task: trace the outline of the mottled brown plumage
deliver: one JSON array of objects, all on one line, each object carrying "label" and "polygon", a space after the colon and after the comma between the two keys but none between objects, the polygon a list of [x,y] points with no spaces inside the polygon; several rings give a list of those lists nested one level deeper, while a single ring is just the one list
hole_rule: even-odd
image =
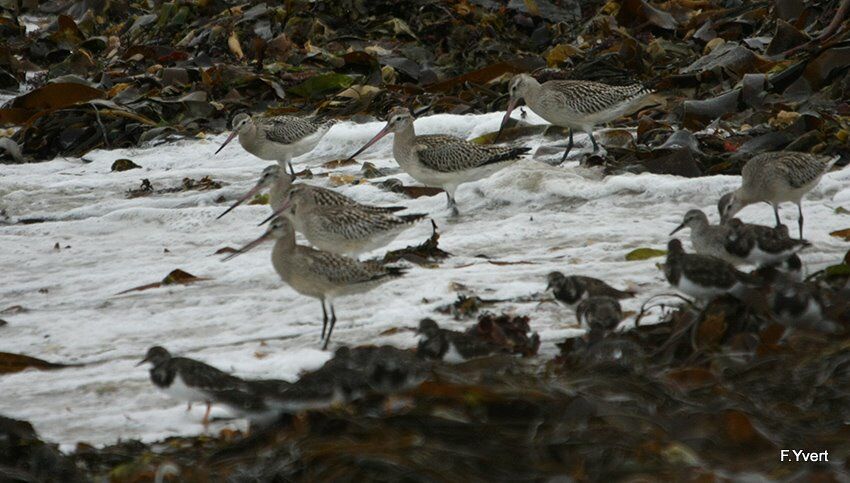
[{"label": "mottled brown plumage", "polygon": [[755,156],[748,161],[742,170],[742,183],[740,188],[733,192],[724,194],[718,202],[718,208],[722,221],[727,221],[747,205],[760,202],[770,203],[773,207],[777,226],[781,225],[778,210],[779,205],[784,202],[792,202],[798,205],[798,213],[799,237],[803,238],[803,216],[801,202],[803,197],[816,186],[824,174],[838,161],[839,157],[828,158],[800,152],[781,151],[763,153]]},{"label": "mottled brown plumage", "polygon": [[416,135],[413,123],[414,119],[408,109],[398,107],[391,110],[387,117],[387,125],[374,137],[349,158],[355,157],[389,133],[394,133],[393,154],[400,167],[412,177],[427,186],[442,188],[446,192],[448,204],[454,214],[458,213],[454,196],[457,188],[462,184],[485,178],[514,162],[521,156],[529,151],[529,148],[494,145],[479,145],[454,136],[442,135]]},{"label": "mottled brown plumage", "polygon": [[565,160],[573,145],[573,130],[579,130],[589,134],[595,152],[599,149],[593,134],[594,126],[606,123],[637,110],[653,91],[640,84],[622,85],[615,86],[592,81],[578,80],[552,80],[542,84],[528,74],[518,74],[512,78],[509,84],[510,101],[502,122],[502,129],[506,125],[512,111],[516,106],[519,100],[524,99],[529,108],[541,117],[552,124],[569,128],[570,132],[568,145],[561,161]]},{"label": "mottled brown plumage", "polygon": [[549,273],[547,277],[548,284],[547,289],[553,290],[553,294],[557,300],[569,306],[573,306],[582,300],[591,297],[599,296],[620,299],[630,298],[634,296],[634,292],[618,290],[599,279],[591,277],[577,275],[565,276],[560,272],[555,271]]},{"label": "mottled brown plumage", "polygon": [[680,241],[674,238],[669,241],[667,257],[664,269],[665,276],[669,283],[675,288],[686,294],[702,300],[709,300],[717,296],[729,293],[738,297],[743,294],[746,287],[758,284],[758,280],[754,277],[735,269],[733,265],[719,258],[706,255],[685,253]]},{"label": "mottled brown plumage", "polygon": [[294,170],[290,162],[292,158],[305,154],[313,150],[321,139],[336,122],[335,120],[325,120],[309,119],[292,116],[273,116],[269,117],[259,116],[252,117],[242,112],[233,118],[233,131],[216,153],[220,151],[237,136],[241,145],[245,150],[262,159],[277,161],[282,167],[288,165],[290,170],[294,175]]},{"label": "mottled brown plumage", "polygon": [[[322,338],[324,341],[323,348],[327,348],[336,320],[333,301],[337,297],[364,293],[391,279],[405,274],[403,269],[374,262],[363,262],[344,256],[296,244],[294,227],[284,216],[273,219],[266,233],[224,259],[227,260],[246,252],[270,238],[276,240],[272,253],[272,263],[282,280],[301,294],[316,298],[322,302],[323,318]],[[325,304],[327,302],[331,310],[330,326],[325,335],[329,320]]]}]

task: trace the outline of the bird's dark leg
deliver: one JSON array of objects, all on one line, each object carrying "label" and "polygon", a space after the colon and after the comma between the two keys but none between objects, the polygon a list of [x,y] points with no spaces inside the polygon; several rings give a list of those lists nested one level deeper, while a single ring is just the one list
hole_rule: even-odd
[{"label": "bird's dark leg", "polygon": [[803,238],[803,225],[804,219],[802,209],[801,202],[797,202],[799,218],[798,216],[798,218],[799,236],[802,241]]},{"label": "bird's dark leg", "polygon": [[327,326],[328,322],[328,317],[325,305],[325,303],[324,299],[320,299],[322,305],[323,315],[323,323],[321,335],[321,339],[319,340],[324,340]]},{"label": "bird's dark leg", "polygon": [[186,412],[191,411],[192,407],[192,403],[190,400],[187,404],[187,407]]},{"label": "bird's dark leg", "polygon": [[598,151],[599,147],[597,143],[593,134],[592,130],[591,130],[587,132],[592,143],[594,153]]},{"label": "bird's dark leg", "polygon": [[328,346],[336,321],[335,309],[332,303],[329,303],[331,311],[331,318],[330,325],[327,336],[323,345],[322,350],[326,350]]},{"label": "bird's dark leg", "polygon": [[773,206],[774,213],[775,215],[776,225],[778,228],[781,224],[781,222],[778,210],[778,205],[776,204],[771,205]]},{"label": "bird's dark leg", "polygon": [[447,208],[451,209],[451,216],[458,216],[459,214],[454,196],[450,191],[446,190],[447,202]]},{"label": "bird's dark leg", "polygon": [[292,163],[291,165],[291,161],[288,161],[287,164],[289,168],[290,172],[293,176],[295,176],[295,172]]},{"label": "bird's dark leg", "polygon": [[561,160],[561,164],[562,163],[566,160],[569,153],[574,145],[573,132],[572,128],[569,128],[569,138],[567,146]]},{"label": "bird's dark leg", "polygon": [[209,425],[209,417],[211,410],[211,402],[207,400],[206,405],[206,409],[202,422],[205,428]]}]

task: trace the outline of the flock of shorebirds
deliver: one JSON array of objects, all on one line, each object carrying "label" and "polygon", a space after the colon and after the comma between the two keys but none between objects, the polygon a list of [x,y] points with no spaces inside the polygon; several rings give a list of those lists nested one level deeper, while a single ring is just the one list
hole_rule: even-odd
[{"label": "flock of shorebirds", "polygon": [[[365,205],[332,190],[298,182],[290,160],[313,150],[334,123],[291,116],[264,117],[239,114],[233,120],[233,130],[216,154],[236,137],[244,149],[261,159],[278,161],[264,169],[256,185],[218,217],[267,189],[272,212],[268,229],[258,238],[228,256],[225,261],[248,251],[266,240],[273,239],[272,264],[282,280],[300,294],[320,300],[323,314],[321,339],[326,350],[336,322],[335,298],[362,293],[404,274],[404,268],[356,258],[362,254],[384,247],[402,232],[428,216],[423,214],[400,215],[403,206],[380,207]],[[670,286],[702,303],[727,293],[746,302],[758,291],[775,319],[790,326],[808,324],[829,330],[826,302],[815,286],[802,281],[802,262],[796,253],[811,245],[803,239],[802,199],[838,160],[801,152],[769,152],[752,157],[744,166],[740,188],[719,198],[720,224],[711,224],[705,212],[690,209],[672,234],[688,227],[694,253],[686,253],[679,239],[670,239],[664,271]],[[452,215],[459,213],[454,194],[460,185],[489,176],[519,159],[529,148],[504,145],[480,145],[450,135],[417,135],[414,129],[415,114],[399,106],[388,113],[385,127],[348,159],[354,158],[386,135],[393,134],[393,156],[401,168],[420,184],[444,189]],[[551,124],[569,129],[569,140],[562,162],[573,147],[573,130],[587,132],[595,152],[598,148],[592,128],[637,110],[652,92],[642,85],[614,86],[589,81],[559,80],[540,83],[528,74],[517,75],[509,82],[509,101],[500,130],[500,135],[519,101]],[[206,402],[208,419],[210,403],[238,399],[242,405],[261,389],[195,360],[171,357],[165,349],[154,347],[143,361],[152,363],[151,380],[180,400]],[[589,339],[598,339],[616,328],[624,318],[619,299],[635,296],[633,291],[620,291],[595,278],[551,272],[547,285],[557,300],[574,307],[579,323],[588,328]],[[420,327],[420,351],[435,359],[459,355],[461,359],[482,353],[477,344],[464,339],[465,334],[441,329],[428,319]],[[778,224],[774,227],[744,223],[733,216],[747,205],[762,202],[772,205]],[[780,222],[778,208],[785,201],[797,204],[799,215],[799,237],[794,239]],[[750,273],[738,270],[737,265],[755,265],[758,269]],[[296,243],[296,230],[313,246]],[[280,381],[265,382],[273,386],[284,384]]]}]

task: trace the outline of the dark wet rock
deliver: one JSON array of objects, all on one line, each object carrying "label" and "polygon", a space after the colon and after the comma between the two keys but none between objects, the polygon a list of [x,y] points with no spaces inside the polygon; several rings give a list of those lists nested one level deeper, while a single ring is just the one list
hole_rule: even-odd
[{"label": "dark wet rock", "polygon": [[670,150],[668,154],[655,158],[647,159],[640,162],[648,172],[659,174],[669,174],[687,177],[697,177],[702,175],[702,171],[697,161],[694,157],[692,151],[687,148],[679,148]]},{"label": "dark wet rock", "polygon": [[700,153],[699,142],[694,134],[687,130],[677,130],[670,135],[657,149],[661,150],[670,149],[686,149],[695,154]]},{"label": "dark wet rock", "polygon": [[60,453],[56,447],[40,440],[31,424],[27,422],[0,416],[0,480],[7,481],[65,481],[70,483],[87,481],[88,479],[81,476],[78,472],[73,461]]},{"label": "dark wet rock", "polygon": [[786,51],[803,44],[811,39],[785,20],[779,19],[776,23],[776,30],[771,41],[764,54],[771,56],[778,55]]},{"label": "dark wet rock", "polygon": [[687,100],[683,102],[684,116],[683,121],[686,128],[697,130],[703,128],[716,119],[726,114],[732,113],[737,111],[741,90],[736,89],[710,99],[700,100]]},{"label": "dark wet rock", "polygon": [[124,158],[115,160],[111,167],[111,171],[116,171],[118,172],[142,168],[131,160]]}]

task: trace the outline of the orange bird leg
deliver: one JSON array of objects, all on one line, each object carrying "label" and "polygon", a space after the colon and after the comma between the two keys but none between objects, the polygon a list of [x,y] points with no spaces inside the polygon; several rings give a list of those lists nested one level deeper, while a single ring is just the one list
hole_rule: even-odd
[{"label": "orange bird leg", "polygon": [[203,418],[202,422],[205,428],[209,425],[209,417],[211,409],[211,402],[207,401],[209,402],[206,402],[206,411]]}]

